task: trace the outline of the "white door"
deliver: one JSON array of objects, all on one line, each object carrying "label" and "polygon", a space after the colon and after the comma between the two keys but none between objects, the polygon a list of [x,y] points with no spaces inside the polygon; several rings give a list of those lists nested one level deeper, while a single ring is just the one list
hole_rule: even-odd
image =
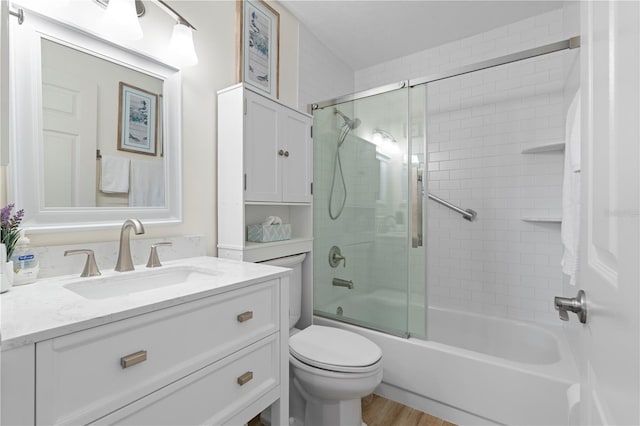
[{"label": "white door", "polygon": [[56,69],[48,68],[43,70],[42,95],[43,108],[44,186],[45,207],[96,207],[96,154],[97,122],[97,85],[77,74],[72,74]]},{"label": "white door", "polygon": [[638,305],[640,301],[640,178],[638,170],[640,163],[640,1],[581,2],[582,26],[581,68],[583,153],[582,160],[582,224],[579,285],[586,291],[588,311],[587,323],[581,330],[578,350],[581,354],[579,365],[581,377],[581,425],[640,425],[639,367],[640,363],[640,326]]}]

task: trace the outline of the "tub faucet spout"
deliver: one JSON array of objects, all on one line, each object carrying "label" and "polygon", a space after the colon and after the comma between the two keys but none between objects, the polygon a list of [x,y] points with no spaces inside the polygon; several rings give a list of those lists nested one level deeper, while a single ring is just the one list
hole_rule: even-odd
[{"label": "tub faucet spout", "polygon": [[127,219],[124,223],[121,229],[118,259],[115,268],[116,271],[122,272],[134,270],[134,266],[131,253],[130,244],[130,231],[132,227],[136,235],[140,235],[145,233],[144,227],[138,219]]}]

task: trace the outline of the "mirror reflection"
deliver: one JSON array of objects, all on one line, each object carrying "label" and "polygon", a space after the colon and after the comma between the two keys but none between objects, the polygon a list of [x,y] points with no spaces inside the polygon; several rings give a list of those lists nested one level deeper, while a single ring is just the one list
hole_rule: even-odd
[{"label": "mirror reflection", "polygon": [[165,207],[165,168],[162,127],[163,80],[42,38],[42,98],[44,206],[48,208],[93,207]]}]

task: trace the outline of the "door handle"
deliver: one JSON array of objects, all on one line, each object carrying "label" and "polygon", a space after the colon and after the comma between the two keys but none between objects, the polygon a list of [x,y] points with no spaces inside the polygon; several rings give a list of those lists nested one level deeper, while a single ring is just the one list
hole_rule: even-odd
[{"label": "door handle", "polygon": [[568,311],[576,313],[580,322],[584,324],[587,320],[587,315],[586,296],[584,290],[579,290],[577,296],[574,298],[554,297],[554,307],[559,312],[560,320],[567,321],[569,320]]}]

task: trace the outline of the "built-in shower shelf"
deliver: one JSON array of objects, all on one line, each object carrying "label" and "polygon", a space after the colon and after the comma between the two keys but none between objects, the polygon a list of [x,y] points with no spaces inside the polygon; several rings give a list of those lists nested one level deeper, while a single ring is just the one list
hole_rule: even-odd
[{"label": "built-in shower shelf", "polygon": [[562,218],[558,216],[542,216],[538,217],[523,217],[522,220],[526,222],[531,222],[550,223],[560,223],[562,222]]},{"label": "built-in shower shelf", "polygon": [[553,143],[548,143],[528,148],[522,150],[521,154],[529,154],[547,152],[552,152],[556,151],[559,152],[564,151],[565,147],[565,142],[555,142]]}]

